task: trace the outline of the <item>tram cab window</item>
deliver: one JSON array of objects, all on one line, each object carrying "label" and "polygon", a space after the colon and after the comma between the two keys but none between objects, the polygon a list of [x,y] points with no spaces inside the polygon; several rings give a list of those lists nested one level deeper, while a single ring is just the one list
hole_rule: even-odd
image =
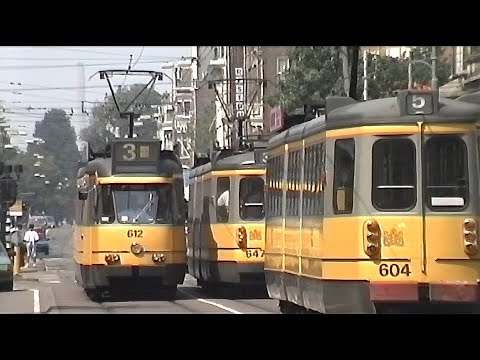
[{"label": "tram cab window", "polygon": [[230,181],[229,177],[221,177],[217,179],[217,185],[216,208],[216,212],[217,222],[223,223],[228,222],[229,218],[229,209]]},{"label": "tram cab window", "polygon": [[97,213],[99,222],[103,224],[108,223],[113,223],[115,220],[115,215],[113,199],[113,194],[112,190],[111,185],[104,185],[98,186]]},{"label": "tram cab window", "polygon": [[374,144],[372,150],[372,203],[377,210],[384,211],[407,211],[413,208],[416,203],[416,168],[415,153],[416,149],[413,141],[405,138],[378,139]]},{"label": "tram cab window", "polygon": [[240,216],[242,220],[262,220],[264,217],[264,182],[263,178],[256,176],[250,176],[240,179],[240,199],[239,203],[240,209]]},{"label": "tram cab window", "polygon": [[171,223],[172,219],[172,188],[171,184],[156,184],[146,185],[127,184],[123,185],[113,185],[113,194],[118,223],[137,224],[149,224],[153,223],[166,224]]},{"label": "tram cab window", "polygon": [[469,198],[468,173],[468,160],[467,147],[464,141],[458,136],[441,135],[430,137],[425,143],[426,179],[426,202],[428,207],[433,211],[458,211],[463,209],[467,206]]},{"label": "tram cab window", "polygon": [[334,193],[333,200],[333,208],[335,214],[344,214],[351,213],[353,209],[354,172],[355,164],[355,144],[354,139],[335,140],[334,167],[334,180],[333,189]]}]

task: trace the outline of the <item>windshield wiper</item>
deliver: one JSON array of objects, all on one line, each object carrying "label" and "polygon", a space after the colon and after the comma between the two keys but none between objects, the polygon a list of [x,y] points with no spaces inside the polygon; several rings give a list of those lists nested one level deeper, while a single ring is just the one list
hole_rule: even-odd
[{"label": "windshield wiper", "polygon": [[133,220],[133,222],[134,222],[138,221],[139,217],[143,215],[147,210],[148,209],[149,211],[149,209],[153,203],[152,201],[153,199],[153,195],[151,192],[149,195],[149,199],[143,208]]}]

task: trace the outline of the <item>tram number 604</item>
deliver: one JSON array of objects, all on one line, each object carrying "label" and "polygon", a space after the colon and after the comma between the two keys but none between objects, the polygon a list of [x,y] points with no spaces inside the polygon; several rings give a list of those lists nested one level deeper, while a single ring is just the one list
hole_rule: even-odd
[{"label": "tram number 604", "polygon": [[379,267],[379,274],[383,277],[384,277],[388,276],[397,277],[401,275],[410,276],[411,272],[410,268],[408,263],[403,265],[395,264],[381,264]]},{"label": "tram number 604", "polygon": [[264,255],[264,250],[259,249],[255,249],[253,250],[249,249],[247,250],[246,251],[246,256],[247,258],[256,257],[263,257]]}]

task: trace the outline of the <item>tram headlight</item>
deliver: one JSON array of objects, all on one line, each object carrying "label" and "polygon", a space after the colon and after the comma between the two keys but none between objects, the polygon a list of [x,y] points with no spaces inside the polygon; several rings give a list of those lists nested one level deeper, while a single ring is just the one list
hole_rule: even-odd
[{"label": "tram headlight", "polygon": [[155,253],[152,256],[152,260],[155,262],[164,262],[166,259],[165,255],[163,253],[159,254]]},{"label": "tram headlight", "polygon": [[381,231],[379,223],[373,219],[368,219],[364,224],[364,250],[368,256],[373,256],[379,253],[381,244]]},{"label": "tram headlight", "polygon": [[468,218],[464,220],[464,229],[463,233],[464,241],[464,250],[467,255],[472,256],[477,254],[479,249],[478,248],[477,224],[476,219]]},{"label": "tram headlight", "polygon": [[131,252],[136,255],[137,255],[141,254],[144,250],[142,245],[134,242],[134,243],[131,244]]},{"label": "tram headlight", "polygon": [[238,228],[237,233],[237,237],[239,246],[242,246],[240,247],[246,246],[247,242],[247,232],[245,227],[243,226],[242,226]]},{"label": "tram headlight", "polygon": [[105,256],[105,260],[108,265],[116,263],[120,261],[120,256],[117,254],[108,254],[106,255]]}]

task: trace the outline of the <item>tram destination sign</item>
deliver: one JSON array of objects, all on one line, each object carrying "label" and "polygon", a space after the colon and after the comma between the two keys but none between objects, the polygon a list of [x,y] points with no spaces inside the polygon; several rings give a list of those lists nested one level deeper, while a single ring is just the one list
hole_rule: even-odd
[{"label": "tram destination sign", "polygon": [[112,173],[156,173],[158,168],[158,163],[160,155],[161,146],[159,141],[128,139],[123,140],[118,140],[113,143],[112,150]]},{"label": "tram destination sign", "polygon": [[434,114],[438,112],[438,91],[424,90],[404,90],[399,92],[400,112],[402,116],[409,115],[430,115]]}]

